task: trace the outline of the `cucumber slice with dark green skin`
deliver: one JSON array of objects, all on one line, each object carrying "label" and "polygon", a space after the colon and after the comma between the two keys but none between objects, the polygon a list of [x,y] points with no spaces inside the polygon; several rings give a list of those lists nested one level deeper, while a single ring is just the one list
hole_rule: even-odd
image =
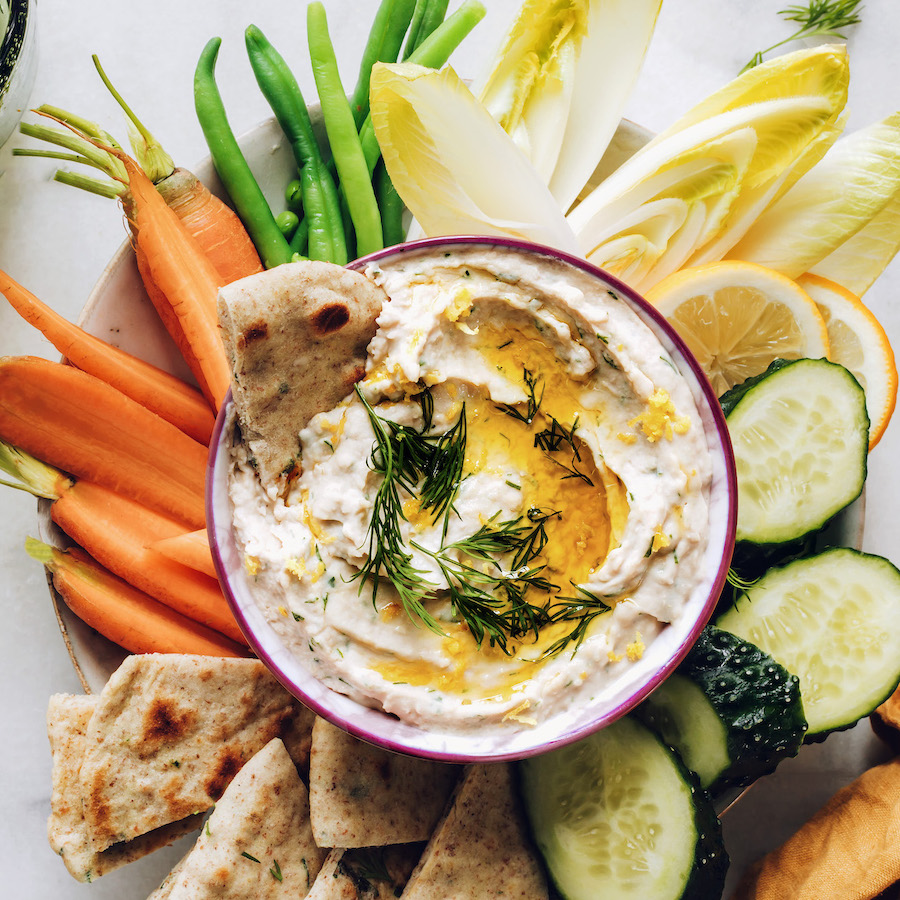
[{"label": "cucumber slice with dark green skin", "polygon": [[823,359],[776,360],[764,373],[735,387],[721,398],[735,457],[739,499],[736,540],[762,544],[779,544],[800,539],[823,526],[861,493],[866,475],[869,425],[863,388],[847,369]]},{"label": "cucumber slice with dark green skin", "polygon": [[702,786],[714,794],[729,786],[742,786],[772,771],[782,759],[796,755],[807,729],[798,678],[753,644],[719,628],[708,626],[674,674],[637,708],[636,714],[678,752],[687,766],[697,773]]},{"label": "cucumber slice with dark green skin", "polygon": [[849,728],[876,708],[900,683],[900,571],[886,559],[845,548],[834,548],[769,571],[717,620],[716,625],[757,645],[799,678],[804,710],[809,726],[805,741],[817,740],[832,731]]},{"label": "cucumber slice with dark green skin", "polygon": [[522,793],[534,836],[557,890],[567,900],[709,900],[721,896],[729,861],[722,845],[720,826],[708,796],[671,748],[635,719],[626,717],[578,742],[520,763]]}]

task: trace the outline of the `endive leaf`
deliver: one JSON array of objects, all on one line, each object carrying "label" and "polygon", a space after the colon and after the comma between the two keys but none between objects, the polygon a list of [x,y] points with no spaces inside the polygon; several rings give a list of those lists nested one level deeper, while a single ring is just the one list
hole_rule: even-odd
[{"label": "endive leaf", "polygon": [[577,240],[552,195],[522,152],[450,68],[437,71],[410,64],[379,64],[373,68],[371,87],[371,117],[386,166],[395,187],[426,235],[475,234],[505,235],[533,241],[577,253]]},{"label": "endive leaf", "polygon": [[891,261],[900,249],[900,190],[891,197],[883,209],[877,214],[860,230],[836,249],[810,268],[810,272],[840,284],[858,296],[863,295]]},{"label": "endive leaf", "polygon": [[[900,112],[882,121],[848,135],[836,142],[823,159],[763,214],[731,250],[729,256],[766,265],[791,277],[796,277],[811,269],[859,232],[877,217],[900,191]],[[896,217],[889,212],[879,223],[883,254],[887,248],[883,245],[884,228],[896,227]]]},{"label": "endive leaf", "polygon": [[[821,156],[825,146],[835,138],[847,91],[847,59],[843,47],[828,47],[791,54],[767,64],[762,78],[754,69],[700,104],[639,151],[574,208],[568,217],[586,256],[598,265],[607,266],[610,253],[620,258],[626,231],[609,234],[612,221],[630,221],[633,233],[646,235],[639,224],[641,209],[656,217],[659,208],[650,204],[665,198],[679,198],[703,211],[694,210],[682,220],[691,224],[692,232],[673,227],[664,247],[653,241],[647,246],[648,260],[641,264],[631,259],[632,286],[643,291],[677,267],[722,258],[780,192]],[[615,246],[603,248],[606,240],[616,240]],[[635,253],[640,241],[631,244],[630,253]],[[657,224],[654,232],[662,238]]]},{"label": "endive leaf", "polygon": [[495,64],[477,95],[526,154],[547,183],[563,210],[568,210],[595,169],[616,128],[641,67],[658,15],[662,0],[525,0],[498,52]]}]

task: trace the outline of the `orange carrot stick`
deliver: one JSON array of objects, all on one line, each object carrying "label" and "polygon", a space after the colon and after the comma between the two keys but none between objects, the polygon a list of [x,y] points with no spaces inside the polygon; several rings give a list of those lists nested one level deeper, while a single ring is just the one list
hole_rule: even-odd
[{"label": "orange carrot stick", "polygon": [[104,382],[73,367],[33,357],[0,357],[0,439],[20,448],[51,465],[110,488],[152,508],[174,515],[192,528],[205,527],[204,497],[207,448]]},{"label": "orange carrot stick", "polygon": [[111,574],[85,553],[76,549],[63,551],[29,538],[25,546],[31,556],[44,564],[52,573],[54,586],[75,615],[113,642],[134,653],[186,653],[228,657],[247,656],[246,651],[222,635],[181,615]]},{"label": "orange carrot stick", "polygon": [[149,547],[157,541],[185,533],[183,523],[145,507],[106,488],[83,480],[63,486],[51,508],[51,518],[61,529],[109,571],[156,599],[191,619],[214,629],[242,644],[246,643],[216,579],[162,555]]},{"label": "orange carrot stick", "polygon": [[202,251],[173,211],[168,207],[151,182],[135,162],[123,154],[122,160],[127,169],[131,194],[134,201],[134,222],[137,244],[145,254],[151,277],[173,308],[202,375],[201,383],[206,385],[209,392],[207,398],[216,410],[222,402],[229,386],[231,374],[218,327],[216,308],[217,291],[223,281],[209,259]]},{"label": "orange carrot stick", "polygon": [[163,293],[153,279],[145,253],[135,241],[132,246],[135,253],[136,263],[145,290],[163,325],[175,344],[206,398],[210,397],[209,388],[204,379],[200,365],[185,335],[179,319]]},{"label": "orange carrot stick", "polygon": [[156,188],[167,204],[181,220],[213,263],[225,284],[241,278],[264,270],[256,249],[237,214],[189,171],[178,167],[168,177],[156,182]]},{"label": "orange carrot stick", "polygon": [[151,549],[190,568],[214,578],[218,578],[211,552],[207,533],[205,529],[187,532],[162,539],[150,545]]},{"label": "orange carrot stick", "polygon": [[101,379],[171,423],[201,443],[209,443],[215,419],[208,405],[200,393],[174,376],[86,332],[57,313],[0,269],[0,291],[23,318],[35,327],[76,367]]}]

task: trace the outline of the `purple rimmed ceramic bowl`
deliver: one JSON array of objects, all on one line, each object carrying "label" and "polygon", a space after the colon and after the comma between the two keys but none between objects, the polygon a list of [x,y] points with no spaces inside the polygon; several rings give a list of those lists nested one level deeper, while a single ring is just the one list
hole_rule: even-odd
[{"label": "purple rimmed ceramic bowl", "polygon": [[556,712],[532,728],[507,732],[494,727],[462,733],[425,730],[331,690],[303,665],[270,625],[256,602],[233,531],[229,483],[234,432],[233,406],[229,395],[220,412],[212,441],[207,479],[207,517],[210,541],[221,584],[237,620],[252,648],[288,691],[327,720],[362,739],[393,751],[455,763],[513,760],[541,753],[581,738],[623,716],[654,690],[678,666],[711,615],[724,584],[734,545],[737,492],[733,458],[725,421],[716,397],[691,353],[662,317],[629,287],[583,260],[552,249],[506,238],[455,237],[428,239],[392,247],[356,261],[349,267],[361,270],[371,264],[385,265],[389,260],[448,249],[493,248],[564,263],[582,271],[622,298],[657,337],[687,382],[700,416],[710,453],[712,472],[709,499],[709,532],[704,561],[687,602],[678,618],[655,637],[641,658],[601,689],[590,703]]}]

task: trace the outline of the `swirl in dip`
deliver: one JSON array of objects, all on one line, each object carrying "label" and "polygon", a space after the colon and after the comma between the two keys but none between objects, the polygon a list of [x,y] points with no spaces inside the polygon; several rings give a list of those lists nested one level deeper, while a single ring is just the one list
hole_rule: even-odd
[{"label": "swirl in dip", "polygon": [[286,490],[261,483],[242,444],[235,447],[231,487],[235,533],[256,598],[267,618],[311,670],[330,687],[426,729],[457,733],[486,727],[528,729],[567,706],[585,703],[637,659],[684,606],[700,576],[709,530],[710,453],[691,391],[661,343],[626,302],[593,276],[567,263],[502,247],[470,246],[398,255],[364,273],[389,295],[368,351],[366,375],[338,407],[317,415],[300,431],[301,468]]}]

